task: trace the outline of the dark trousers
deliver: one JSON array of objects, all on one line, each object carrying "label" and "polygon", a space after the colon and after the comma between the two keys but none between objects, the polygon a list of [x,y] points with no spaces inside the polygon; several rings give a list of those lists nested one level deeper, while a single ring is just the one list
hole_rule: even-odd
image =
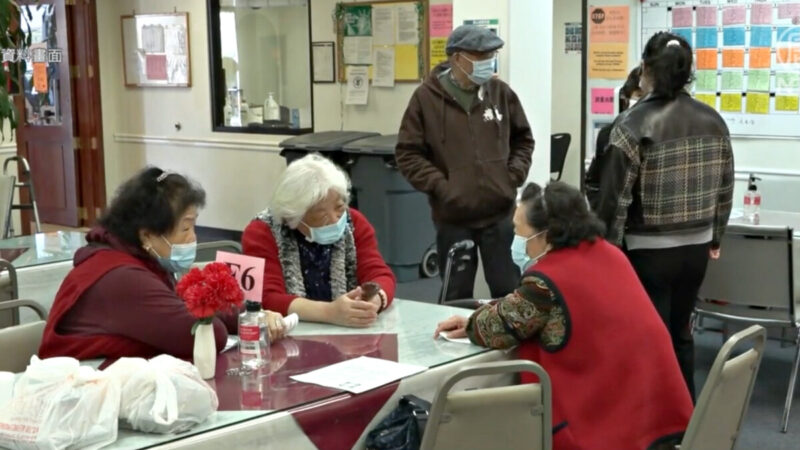
[{"label": "dark trousers", "polygon": [[440,267],[440,275],[444,277],[448,251],[452,245],[461,240],[470,239],[475,242],[475,247],[469,251],[458,253],[452,266],[446,300],[469,298],[473,298],[473,288],[478,265],[477,251],[479,251],[484,270],[485,278],[489,287],[492,298],[500,298],[514,291],[518,286],[520,275],[520,269],[511,260],[510,247],[514,234],[511,216],[493,225],[479,229],[473,229],[444,224],[437,225],[437,237],[436,241]]},{"label": "dark trousers", "polygon": [[690,321],[690,317],[698,297],[699,290],[704,278],[709,258],[710,244],[702,244],[663,249],[630,250],[626,252],[639,278],[670,333],[677,359],[693,400],[695,399],[694,372],[694,345]]}]

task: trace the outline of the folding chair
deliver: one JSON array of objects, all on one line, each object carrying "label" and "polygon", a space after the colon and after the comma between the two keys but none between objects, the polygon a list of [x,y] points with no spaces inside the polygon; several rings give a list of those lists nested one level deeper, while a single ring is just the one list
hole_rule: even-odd
[{"label": "folding chair", "polygon": [[[480,364],[464,368],[446,379],[434,398],[421,445],[421,450],[466,448],[475,449],[501,449],[549,450],[552,446],[552,428],[551,383],[548,375],[542,367],[530,361],[516,360]],[[454,385],[465,378],[517,372],[533,372],[539,377],[539,383],[487,388],[450,393]]]},{"label": "folding chair", "polygon": [[0,311],[24,307],[28,307],[35,311],[41,320],[0,329],[0,349],[2,349],[2,358],[0,358],[0,371],[20,372],[24,371],[29,363],[31,356],[37,354],[42,338],[45,325],[46,311],[42,306],[31,300],[13,300],[0,303]]},{"label": "folding chair", "polygon": [[217,251],[221,251],[226,252],[240,254],[242,253],[242,248],[240,243],[232,240],[221,240],[219,241],[215,241],[200,243],[197,246],[197,251],[195,261],[197,263],[204,263],[216,261],[216,255]]},{"label": "folding chair", "polygon": [[[743,420],[745,416],[764,350],[766,338],[766,331],[762,326],[754,325],[731,336],[720,350],[713,364],[681,444],[680,450],[711,449],[734,449]],[[752,343],[752,348],[737,356],[732,356],[733,349],[742,343]]]},{"label": "folding chair", "polygon": [[783,432],[787,432],[789,415],[800,361],[800,322],[797,315],[798,309],[795,304],[793,267],[795,258],[792,227],[782,227],[730,224],[722,239],[720,260],[710,261],[695,310],[698,320],[707,317],[727,321],[787,329],[791,329],[796,350],[786,397],[781,427]]},{"label": "folding chair", "polygon": [[553,173],[557,174],[555,180],[560,180],[562,175],[565,162],[571,140],[571,135],[568,133],[559,133],[551,135],[551,149],[550,168],[551,178]]}]

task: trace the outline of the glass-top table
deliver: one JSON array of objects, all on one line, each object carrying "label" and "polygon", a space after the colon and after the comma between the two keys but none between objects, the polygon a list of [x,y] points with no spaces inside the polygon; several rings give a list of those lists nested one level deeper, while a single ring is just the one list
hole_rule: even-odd
[{"label": "glass-top table", "polygon": [[220,410],[204,423],[185,433],[178,435],[155,435],[120,429],[117,442],[106,448],[129,449],[163,445],[175,441],[214,432],[245,422],[268,420],[267,416],[274,416],[275,421],[290,418],[287,413],[322,403],[345,399],[352,395],[347,392],[295,381],[288,377],[363,355],[434,368],[481,355],[492,350],[472,345],[432,339],[436,324],[454,314],[469,315],[471,310],[398,299],[370,328],[355,329],[323,324],[301,322],[288,338],[274,343],[271,348],[272,360],[271,369],[260,373],[245,375],[229,374],[227,369],[240,365],[238,351],[236,347],[218,356],[216,377],[208,382],[218,393]]},{"label": "glass-top table", "polygon": [[71,261],[76,250],[86,245],[85,233],[74,231],[56,231],[58,232],[42,233],[0,240],[0,258],[7,260],[17,269],[58,262]]}]

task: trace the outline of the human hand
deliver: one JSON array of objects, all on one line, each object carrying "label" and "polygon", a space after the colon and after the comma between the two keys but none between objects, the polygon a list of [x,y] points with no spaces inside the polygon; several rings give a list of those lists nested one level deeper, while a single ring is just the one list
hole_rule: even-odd
[{"label": "human hand", "polygon": [[331,316],[330,322],[338,325],[363,328],[371,325],[377,318],[377,312],[381,304],[362,300],[362,289],[358,287],[330,303]]},{"label": "human hand", "polygon": [[468,318],[461,316],[453,316],[438,324],[434,334],[434,339],[438,338],[441,333],[446,332],[448,337],[453,338],[462,338],[467,337],[466,328],[468,322]]},{"label": "human hand", "polygon": [[287,331],[283,320],[283,316],[279,313],[267,310],[264,310],[264,318],[265,324],[268,330],[269,340],[270,343],[281,339],[286,335]]},{"label": "human hand", "polygon": [[709,257],[713,260],[717,260],[720,258],[721,254],[721,249],[719,248],[713,249],[713,248],[709,250]]}]

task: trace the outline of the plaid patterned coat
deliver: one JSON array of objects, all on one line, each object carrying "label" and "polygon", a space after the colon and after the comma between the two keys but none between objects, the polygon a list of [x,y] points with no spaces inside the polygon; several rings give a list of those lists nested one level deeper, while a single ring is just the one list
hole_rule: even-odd
[{"label": "plaid patterned coat", "polygon": [[623,114],[612,129],[608,146],[604,151],[599,197],[595,210],[607,226],[609,241],[621,246],[625,233],[656,234],[713,228],[712,247],[717,248],[731,212],[734,177],[732,149],[728,130],[722,118],[711,108],[682,93],[673,99],[651,95]]}]

